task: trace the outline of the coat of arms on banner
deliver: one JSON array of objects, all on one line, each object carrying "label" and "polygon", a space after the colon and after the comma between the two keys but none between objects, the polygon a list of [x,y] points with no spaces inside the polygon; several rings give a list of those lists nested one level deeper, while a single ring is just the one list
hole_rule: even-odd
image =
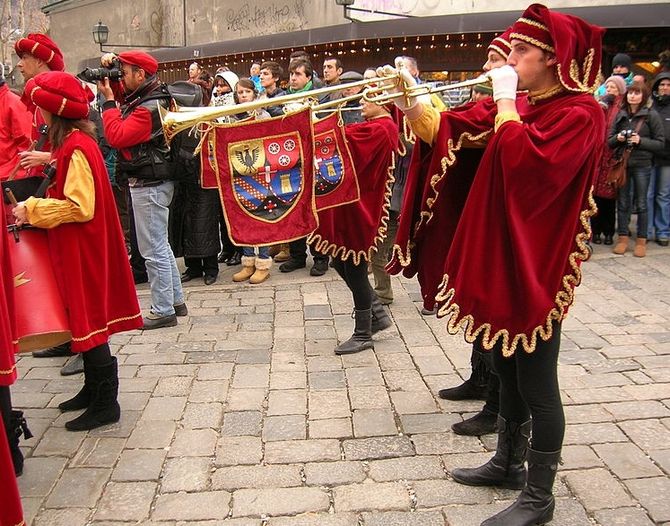
[{"label": "coat of arms on banner", "polygon": [[298,196],[302,189],[302,160],[300,140],[297,132],[267,138],[236,142],[228,144],[228,156],[230,163],[235,197],[247,212],[257,218],[267,221],[274,222],[282,218],[296,202]]},{"label": "coat of arms on banner", "polygon": [[359,191],[356,174],[349,150],[346,144],[340,119],[338,113],[334,113],[329,116],[316,122],[314,126],[315,130],[314,141],[315,169],[315,193],[317,211],[354,202],[359,199]]}]

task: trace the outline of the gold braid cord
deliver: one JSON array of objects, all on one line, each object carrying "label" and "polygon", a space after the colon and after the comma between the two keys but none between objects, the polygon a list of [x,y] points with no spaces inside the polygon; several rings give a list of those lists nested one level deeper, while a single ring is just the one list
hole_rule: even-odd
[{"label": "gold braid cord", "polygon": [[[413,231],[413,235],[417,232],[422,224],[430,221],[433,215],[432,207],[438,198],[440,192],[435,188],[446,175],[447,170],[456,162],[456,154],[463,146],[464,142],[475,143],[481,141],[493,133],[493,128],[477,135],[473,135],[468,132],[464,132],[459,137],[455,145],[452,138],[448,139],[446,156],[441,159],[441,173],[432,175],[430,179],[430,185],[433,193],[433,197],[427,197],[425,203],[428,209],[420,211],[420,217],[414,226]],[[402,267],[408,267],[411,263],[411,251],[415,245],[409,240],[406,247],[394,244],[392,250],[392,258],[397,258]]]},{"label": "gold braid cord", "polygon": [[[574,82],[577,87],[571,87],[567,85],[564,80],[565,72],[560,63],[557,66],[557,72],[560,83],[569,91],[576,92],[594,93],[602,83],[604,78],[600,69],[594,80],[593,85],[589,85],[588,81],[594,66],[595,54],[595,49],[590,48],[586,56],[584,63],[581,68],[575,59],[571,60],[567,77]],[[585,72],[580,76],[580,70]]]},{"label": "gold braid cord", "polygon": [[79,342],[84,341],[100,333],[107,331],[113,325],[124,321],[128,321],[137,318],[141,318],[141,312],[131,316],[119,318],[108,322],[105,327],[94,331],[82,337],[72,337],[72,341]]},{"label": "gold braid cord", "polygon": [[324,238],[319,234],[315,233],[310,234],[307,239],[307,244],[312,244],[315,250],[325,255],[330,255],[334,258],[339,258],[344,261],[351,257],[355,265],[359,265],[361,260],[370,261],[373,255],[378,249],[378,245],[386,238],[388,230],[388,222],[393,183],[396,182],[393,174],[396,164],[396,154],[392,153],[391,164],[387,170],[387,176],[385,184],[384,201],[382,208],[382,216],[372,246],[366,250],[355,251],[344,246],[335,244]]},{"label": "gold braid cord", "polygon": [[490,351],[501,337],[503,341],[502,351],[503,357],[511,357],[519,344],[523,346],[524,351],[530,353],[535,350],[538,336],[545,341],[551,338],[553,333],[552,321],[562,321],[566,315],[566,309],[574,302],[574,290],[581,282],[582,274],[578,262],[587,260],[590,255],[586,243],[591,236],[590,218],[598,211],[590,189],[588,199],[588,207],[581,212],[579,217],[582,230],[578,232],[575,238],[577,249],[569,254],[568,260],[572,271],[562,277],[562,287],[556,294],[554,300],[555,305],[548,313],[543,324],[536,327],[532,330],[529,337],[526,333],[512,334],[503,329],[493,334],[490,323],[484,323],[476,327],[474,319],[471,315],[460,317],[460,308],[458,304],[452,302],[455,292],[453,288],[448,288],[449,277],[445,273],[440,290],[436,296],[437,302],[446,302],[438,310],[438,317],[447,317],[447,331],[451,334],[456,334],[462,329],[467,341],[471,343],[482,333],[482,346]]},{"label": "gold braid cord", "polygon": [[14,364],[10,369],[6,370],[0,370],[0,375],[11,375],[16,369],[16,364]]}]

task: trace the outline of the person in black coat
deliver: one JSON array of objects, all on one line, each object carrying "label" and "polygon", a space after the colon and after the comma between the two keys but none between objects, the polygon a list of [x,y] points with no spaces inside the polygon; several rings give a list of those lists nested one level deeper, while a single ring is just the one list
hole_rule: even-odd
[{"label": "person in black coat", "polygon": [[655,168],[648,196],[649,222],[649,230],[650,236],[655,236],[657,245],[668,246],[670,238],[670,71],[665,71],[658,74],[654,81],[652,89],[652,109],[658,113],[664,126],[665,142],[664,148],[655,154],[654,160]]}]

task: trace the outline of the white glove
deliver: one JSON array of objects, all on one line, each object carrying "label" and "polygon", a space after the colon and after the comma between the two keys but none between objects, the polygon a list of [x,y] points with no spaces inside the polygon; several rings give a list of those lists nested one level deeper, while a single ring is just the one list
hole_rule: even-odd
[{"label": "white glove", "polygon": [[[404,93],[409,88],[416,85],[416,81],[411,75],[408,70],[403,68],[399,70],[389,65],[377,68],[376,72],[378,77],[391,76],[399,73],[401,75],[392,85],[390,80],[384,83],[384,93],[390,94],[399,93]],[[401,111],[405,112],[418,104],[417,98],[410,98],[410,104],[408,105],[405,97],[397,97],[392,99],[394,103]]]},{"label": "white glove", "polygon": [[516,100],[516,96],[518,81],[518,75],[511,65],[505,65],[504,66],[490,70],[488,73],[492,81],[493,89],[493,98],[495,102],[502,99],[512,100],[512,101]]},{"label": "white glove", "polygon": [[108,53],[103,54],[101,58],[101,64],[102,66],[107,68],[111,67],[113,61],[117,56],[113,53],[108,52]]}]

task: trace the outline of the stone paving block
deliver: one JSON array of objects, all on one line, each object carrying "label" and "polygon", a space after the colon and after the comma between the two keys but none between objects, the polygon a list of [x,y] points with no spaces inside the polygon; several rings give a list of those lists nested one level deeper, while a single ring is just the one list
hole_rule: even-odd
[{"label": "stone paving block", "polygon": [[360,524],[356,515],[352,513],[340,513],[336,514],[320,513],[311,513],[288,517],[268,517],[267,526],[312,526],[316,525],[321,526],[359,526]]},{"label": "stone paving block", "polygon": [[382,371],[407,370],[416,371],[416,367],[412,358],[408,353],[395,353],[391,354],[385,354],[378,357],[380,366]]},{"label": "stone paving block", "polygon": [[[148,403],[151,396],[151,392],[131,392],[129,393],[119,393],[118,397],[118,401],[123,411],[131,410],[141,412],[143,411]],[[62,398],[58,397],[58,403],[69,398],[69,395]]]},{"label": "stone paving block", "polygon": [[186,397],[152,397],[147,404],[141,418],[143,420],[160,420],[175,421],[180,419],[184,410],[186,403]]},{"label": "stone paving block", "polygon": [[139,421],[130,436],[126,445],[127,448],[148,449],[160,449],[168,447],[172,441],[176,426],[175,422],[163,421]]},{"label": "stone paving block", "polygon": [[196,372],[196,365],[146,365],[140,367],[136,377],[145,378],[158,378],[176,376],[182,376],[193,377]]},{"label": "stone paving block", "polygon": [[346,387],[345,375],[343,371],[339,370],[337,371],[324,371],[310,372],[308,375],[309,386],[311,390],[322,390],[345,389]]},{"label": "stone paving block", "polygon": [[97,505],[94,519],[99,520],[134,521],[141,522],[148,517],[153,499],[157,488],[157,484],[152,482],[110,482],[106,488],[101,500]]},{"label": "stone paving block", "polygon": [[226,411],[262,411],[266,401],[267,393],[266,389],[229,389],[226,408]]},{"label": "stone paving block", "polygon": [[308,415],[310,420],[338,418],[345,418],[350,416],[349,401],[347,395],[347,391],[343,390],[335,390],[331,391],[310,391],[308,397]]},{"label": "stone paving block", "polygon": [[588,405],[568,405],[564,407],[565,416],[567,424],[582,424],[589,423],[612,422],[614,419],[611,413],[605,410],[604,406],[600,404],[590,404]]},{"label": "stone paving block", "polygon": [[68,509],[48,509],[38,515],[32,523],[35,526],[85,526],[89,523],[88,516],[91,515],[91,510],[83,508],[70,508]]},{"label": "stone paving block", "polygon": [[670,449],[666,449],[664,450],[653,450],[649,451],[649,455],[656,464],[663,470],[668,474],[670,474]]},{"label": "stone paving block", "polygon": [[327,511],[330,504],[329,495],[325,492],[316,488],[276,488],[272,489],[243,489],[235,491],[233,495],[233,517],[297,514],[311,512]]},{"label": "stone paving block", "polygon": [[348,389],[352,409],[384,409],[391,410],[391,406],[386,389],[382,386],[366,386],[362,387],[357,387]]},{"label": "stone paving block", "polygon": [[[448,526],[469,526],[478,525],[486,519],[501,511],[513,503],[511,501],[496,501],[492,504],[486,504],[482,503],[473,505],[464,505],[456,504],[441,508],[444,515]],[[583,525],[571,525],[574,526],[585,526]]]},{"label": "stone paving block", "polygon": [[602,460],[597,456],[591,447],[578,445],[571,446],[564,446],[562,450],[562,460],[561,471],[576,469],[586,469],[594,467],[601,467],[603,464]]},{"label": "stone paving block", "polygon": [[221,424],[223,413],[223,405],[220,403],[187,403],[181,422],[184,427],[194,429],[198,429],[209,428],[218,429]]},{"label": "stone paving block", "polygon": [[306,423],[305,415],[282,415],[280,416],[269,416],[264,419],[263,424],[262,437],[264,441],[286,440],[297,439],[303,439],[307,438]]},{"label": "stone paving block", "polygon": [[209,483],[210,475],[210,466],[211,462],[209,458],[201,457],[187,457],[183,458],[172,458],[168,459],[161,475],[161,493],[173,493],[182,491],[189,492],[200,492],[206,490]]},{"label": "stone paving block", "polygon": [[668,506],[668,495],[670,495],[670,480],[666,477],[656,477],[652,478],[648,478],[625,481],[625,485],[633,495],[647,511],[653,520],[658,523],[662,523],[670,521],[670,506]]},{"label": "stone paving block", "polygon": [[628,479],[659,476],[663,474],[642,451],[638,447],[633,444],[627,443],[617,443],[615,444],[602,444],[594,445],[593,448],[596,452],[603,460],[609,469],[620,479]]},{"label": "stone paving block", "polygon": [[565,482],[571,490],[580,501],[588,512],[592,513],[600,509],[612,508],[633,505],[633,502],[619,482],[606,470],[598,468],[590,470],[567,473],[564,477]]},{"label": "stone paving block", "polygon": [[175,434],[173,442],[168,453],[168,457],[200,457],[213,456],[215,453],[216,445],[218,437],[218,433],[212,429],[178,429]]},{"label": "stone paving block", "polygon": [[[250,350],[248,349],[246,350],[240,350],[237,354],[236,363],[241,364],[269,364],[270,362],[271,354],[269,349],[254,349]],[[272,325],[268,324],[268,329],[270,329]]]},{"label": "stone paving block", "polygon": [[339,441],[332,439],[309,439],[305,440],[299,440],[268,442],[265,447],[265,460],[268,464],[309,462],[339,460],[341,459],[340,446]]},{"label": "stone paving block", "polygon": [[157,381],[158,382],[153,394],[159,397],[184,397],[189,395],[193,380],[193,378],[185,376],[180,377],[162,378]]},{"label": "stone paving block", "polygon": [[195,380],[191,385],[188,395],[188,402],[195,403],[225,402],[228,392],[229,385],[227,381],[218,380],[206,381]]},{"label": "stone paving block", "polygon": [[373,367],[355,367],[346,369],[346,373],[347,383],[349,387],[354,387],[374,385],[384,385],[384,381],[381,374],[380,368],[375,366]]},{"label": "stone paving block", "polygon": [[462,436],[451,433],[429,433],[425,434],[417,434],[412,436],[411,439],[418,455],[430,455],[454,453],[462,453],[479,452],[483,450],[481,443],[472,437]]},{"label": "stone paving block", "polygon": [[670,444],[670,429],[662,424],[660,420],[630,420],[619,424],[619,426],[633,442],[646,451],[657,449],[659,444]]},{"label": "stone paving block", "polygon": [[213,363],[211,364],[204,364],[199,366],[197,376],[197,380],[228,380],[231,378],[234,365],[230,363]]},{"label": "stone paving block", "polygon": [[260,462],[263,456],[262,449],[262,445],[260,437],[247,436],[233,437],[222,436],[217,445],[215,465],[237,465],[256,464]]},{"label": "stone paving block", "polygon": [[296,372],[305,371],[306,367],[304,361],[304,356],[301,350],[291,350],[293,351],[279,352],[273,352],[271,368],[272,372]]},{"label": "stone paving block", "polygon": [[567,389],[565,392],[574,403],[581,404],[595,403],[618,402],[628,401],[629,397],[621,387],[606,387],[602,388]]},{"label": "stone paving block", "polygon": [[20,494],[23,498],[36,497],[43,497],[49,494],[66,465],[67,459],[63,457],[27,457],[24,462],[24,472],[22,476],[17,478]]},{"label": "stone paving block", "polygon": [[434,399],[428,390],[418,392],[394,392],[390,393],[391,399],[396,411],[400,414],[408,414],[433,413],[438,409]]},{"label": "stone paving block", "polygon": [[426,385],[421,375],[417,371],[405,370],[392,370],[383,372],[383,376],[390,391],[421,391],[426,389]]},{"label": "stone paving block", "polygon": [[158,496],[151,518],[159,520],[183,520],[187,521],[222,520],[227,517],[230,509],[230,493],[223,491],[210,491],[198,493],[173,493]]},{"label": "stone paving block", "polygon": [[443,354],[422,356],[413,353],[413,358],[419,370],[422,375],[430,375],[449,374],[453,372],[453,366],[449,360]]},{"label": "stone paving block", "polygon": [[357,437],[374,436],[397,435],[398,431],[396,425],[394,415],[392,411],[383,409],[358,409],[353,412],[353,417],[354,435]]},{"label": "stone paving block", "polygon": [[221,467],[216,469],[212,476],[212,489],[224,489],[230,491],[238,489],[252,488],[293,487],[302,485],[301,471],[299,465],[261,465],[257,466],[241,466]]},{"label": "stone paving block", "polygon": [[349,438],[353,436],[351,418],[337,418],[333,419],[309,420],[308,427],[309,438]]},{"label": "stone paving block", "polygon": [[413,511],[409,512],[376,512],[372,513],[368,512],[362,514],[366,526],[445,526],[445,521],[444,517],[440,511]]},{"label": "stone paving block", "polygon": [[338,486],[333,489],[335,512],[350,511],[395,510],[409,510],[411,505],[409,492],[404,484],[397,482],[377,483],[370,482],[366,483]]},{"label": "stone paving block", "polygon": [[307,368],[308,372],[338,371],[343,369],[341,357],[337,356],[316,356],[308,358]]},{"label": "stone paving block", "polygon": [[141,450],[125,450],[121,455],[118,463],[112,474],[112,480],[119,481],[145,481],[158,480],[161,474],[164,461],[167,453],[165,449],[145,450]]},{"label": "stone paving block", "polygon": [[234,436],[259,436],[261,432],[261,424],[262,414],[257,411],[244,411],[240,412],[231,412],[225,413],[221,435]]},{"label": "stone paving block", "polygon": [[238,388],[264,388],[268,386],[269,381],[270,365],[259,364],[261,365],[237,365],[235,368],[232,384],[233,387]]},{"label": "stone paving block", "polygon": [[90,437],[85,439],[71,461],[70,467],[113,467],[125,445],[126,440],[121,438],[104,438]]},{"label": "stone paving block", "polygon": [[309,463],[304,465],[305,481],[306,485],[331,486],[361,482],[366,478],[363,462],[341,461],[336,462],[325,462]]},{"label": "stone paving block", "polygon": [[599,510],[593,515],[600,525],[614,526],[653,526],[654,524],[644,510],[639,508],[618,508],[611,510]]},{"label": "stone paving block", "polygon": [[74,468],[76,469],[65,469],[45,503],[46,507],[51,508],[87,507],[90,508],[94,507],[101,495],[104,486],[109,478],[111,470],[103,468]]},{"label": "stone paving block", "polygon": [[344,440],[343,447],[346,460],[362,460],[392,458],[407,456],[413,456],[415,453],[414,448],[408,437],[404,436],[396,436],[394,437],[379,437]]},{"label": "stone paving block", "polygon": [[450,432],[451,425],[462,420],[458,414],[430,413],[425,414],[408,414],[400,416],[400,421],[402,426],[402,430],[407,434],[430,433]]},{"label": "stone paving block", "polygon": [[307,394],[305,390],[299,390],[284,390],[270,391],[268,401],[268,408],[266,414],[270,416],[281,415],[303,415],[307,413]]},{"label": "stone paving block", "polygon": [[597,424],[575,424],[566,426],[564,444],[569,445],[574,445],[593,444],[615,442],[625,442],[629,440],[614,423],[599,423]]},{"label": "stone paving block", "polygon": [[369,465],[369,477],[378,482],[405,480],[441,479],[447,477],[439,457],[433,456],[425,456],[423,457],[407,457],[372,461]]},{"label": "stone paving block", "polygon": [[270,377],[270,390],[297,389],[305,389],[307,386],[307,376],[305,372],[299,371],[282,371],[278,372],[272,371]]},{"label": "stone paving block", "polygon": [[493,501],[493,493],[490,488],[482,487],[465,486],[451,480],[424,480],[411,483],[416,495],[417,503],[417,507],[422,508],[428,508],[456,504],[485,504]]}]

